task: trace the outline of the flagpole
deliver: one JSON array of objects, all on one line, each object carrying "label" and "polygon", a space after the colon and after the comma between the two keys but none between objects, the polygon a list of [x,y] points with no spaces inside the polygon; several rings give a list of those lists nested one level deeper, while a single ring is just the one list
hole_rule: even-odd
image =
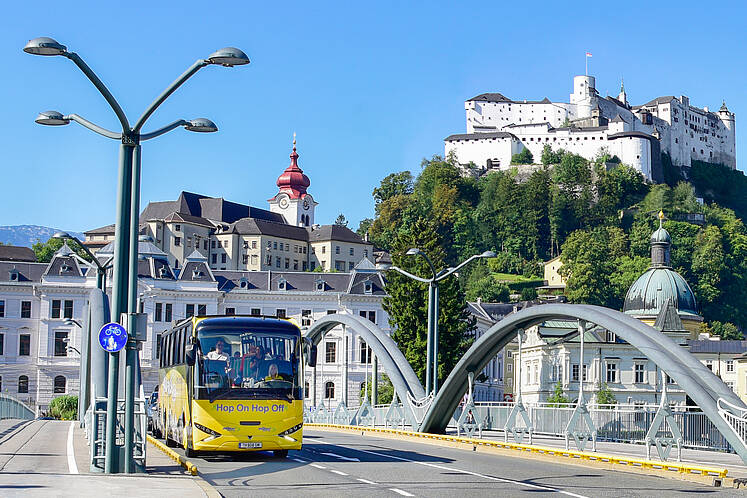
[{"label": "flagpole", "polygon": [[588,76],[588,53],[586,53],[585,56],[585,75]]}]

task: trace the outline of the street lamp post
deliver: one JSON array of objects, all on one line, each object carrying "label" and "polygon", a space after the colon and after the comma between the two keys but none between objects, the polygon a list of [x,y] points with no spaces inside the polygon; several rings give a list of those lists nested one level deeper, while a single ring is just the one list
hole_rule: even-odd
[{"label": "street lamp post", "polygon": [[438,318],[439,314],[438,301],[439,292],[438,285],[440,281],[453,274],[472,261],[479,258],[491,258],[496,256],[495,252],[488,251],[472,256],[455,267],[450,267],[436,272],[434,265],[425,253],[417,248],[411,248],[405,253],[409,256],[422,256],[426,261],[432,274],[431,278],[422,278],[406,271],[396,266],[385,265],[382,269],[389,270],[394,270],[414,280],[428,284],[427,340],[426,365],[426,394],[437,393],[438,389]]},{"label": "street lamp post", "polygon": [[[199,59],[157,97],[139,118],[135,125],[131,127],[123,110],[104,84],[78,55],[51,38],[41,37],[29,41],[23,50],[29,54],[48,56],[63,56],[74,62],[100,92],[115,113],[122,127],[122,132],[113,132],[97,125],[75,114],[65,115],[56,111],[43,112],[35,119],[38,124],[55,126],[68,124],[73,121],[103,136],[120,141],[118,194],[115,231],[112,300],[113,315],[117,321],[122,321],[121,314],[127,313],[129,338],[126,347],[125,427],[125,453],[124,472],[134,472],[133,452],[135,371],[137,362],[135,319],[134,315],[137,311],[137,262],[140,172],[141,166],[141,141],[152,139],[181,126],[189,131],[202,132],[216,132],[218,127],[211,121],[203,118],[188,121],[179,120],[149,133],[141,133],[143,125],[161,104],[188,79],[200,69],[209,65],[220,65],[230,67],[248,64],[250,59],[241,50],[230,47],[216,51],[206,59]],[[107,411],[105,473],[115,473],[116,407],[118,394],[119,352],[111,354],[109,365]]]}]

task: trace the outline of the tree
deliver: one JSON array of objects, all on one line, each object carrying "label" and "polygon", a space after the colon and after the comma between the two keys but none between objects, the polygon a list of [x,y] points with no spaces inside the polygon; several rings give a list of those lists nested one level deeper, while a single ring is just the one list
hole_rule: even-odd
[{"label": "tree", "polygon": [[364,218],[359,224],[359,226],[356,232],[358,235],[365,239],[366,236],[374,220],[370,218]]},{"label": "tree", "polygon": [[[427,286],[394,271],[388,271],[387,295],[383,301],[384,310],[388,313],[394,331],[392,336],[422,382],[425,378],[427,334]],[[470,345],[467,334],[474,326],[474,320],[467,311],[465,298],[455,278],[447,278],[439,283],[439,378],[445,378]],[[433,221],[419,218],[406,230],[399,232],[394,242],[392,254],[393,264],[410,272],[427,278],[432,273],[423,258],[406,256],[405,252],[410,248],[417,247],[426,253],[437,269],[443,267],[445,254]]]},{"label": "tree", "polygon": [[541,163],[544,165],[549,165],[558,164],[565,153],[564,149],[558,149],[557,151],[553,151],[551,146],[547,143],[543,148],[541,156]]},{"label": "tree", "polygon": [[475,301],[479,298],[482,302],[508,302],[510,298],[510,288],[504,283],[497,281],[491,274],[475,281],[467,287],[465,294],[468,300]]},{"label": "tree", "polygon": [[[377,404],[391,404],[394,394],[394,388],[389,378],[386,374],[379,374],[378,379]],[[372,385],[370,381],[366,381],[359,395],[361,400],[371,398]]]},{"label": "tree", "polygon": [[397,173],[393,173],[385,177],[380,183],[379,187],[374,188],[373,195],[377,209],[379,204],[395,196],[402,195],[408,195],[412,193],[414,185],[412,174],[408,171],[404,171]]},{"label": "tree", "polygon": [[554,387],[554,391],[552,395],[547,399],[547,402],[556,407],[562,404],[566,404],[570,403],[569,398],[564,394],[563,387],[561,382],[557,382]]},{"label": "tree", "polygon": [[336,219],[334,223],[335,225],[347,227],[348,223],[348,222],[344,214],[340,213]]},{"label": "tree", "polygon": [[525,148],[517,154],[513,154],[511,158],[511,165],[533,164],[534,161],[532,153],[526,148]]},{"label": "tree", "polygon": [[599,389],[596,394],[596,403],[602,405],[613,405],[618,403],[616,398],[606,383],[602,383]]},{"label": "tree", "polygon": [[520,299],[523,301],[531,301],[537,299],[538,295],[538,290],[534,287],[526,287],[521,290],[521,295]]},{"label": "tree", "polygon": [[49,263],[56,252],[66,243],[77,255],[88,261],[92,260],[85,251],[73,240],[54,238],[49,238],[45,243],[39,242],[32,245],[32,249],[34,252],[38,262]]},{"label": "tree", "polygon": [[701,333],[708,333],[712,335],[717,336],[724,340],[743,340],[744,336],[737,326],[731,323],[723,323],[718,321],[714,321],[710,323],[702,322],[700,330]]}]

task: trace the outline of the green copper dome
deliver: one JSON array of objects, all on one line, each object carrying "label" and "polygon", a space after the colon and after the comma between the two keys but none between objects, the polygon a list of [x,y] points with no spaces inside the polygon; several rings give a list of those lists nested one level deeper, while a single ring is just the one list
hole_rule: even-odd
[{"label": "green copper dome", "polygon": [[660,268],[650,268],[634,282],[626,294],[623,311],[628,314],[647,316],[657,316],[670,297],[680,315],[687,314],[698,315],[695,298],[691,289],[683,277],[670,268]]},{"label": "green copper dome", "polygon": [[671,237],[667,230],[660,226],[651,236],[651,243],[671,243]]}]

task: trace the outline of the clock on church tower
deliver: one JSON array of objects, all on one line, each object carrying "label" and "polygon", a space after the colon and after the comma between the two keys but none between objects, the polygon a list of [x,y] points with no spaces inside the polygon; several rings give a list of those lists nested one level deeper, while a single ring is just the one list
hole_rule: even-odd
[{"label": "clock on church tower", "polygon": [[299,226],[312,226],[314,222],[314,209],[317,204],[307,190],[311,182],[298,165],[298,154],[296,148],[296,141],[294,136],[292,153],[290,155],[291,163],[276,181],[279,191],[273,198],[269,199],[270,211],[281,214],[288,224]]}]

